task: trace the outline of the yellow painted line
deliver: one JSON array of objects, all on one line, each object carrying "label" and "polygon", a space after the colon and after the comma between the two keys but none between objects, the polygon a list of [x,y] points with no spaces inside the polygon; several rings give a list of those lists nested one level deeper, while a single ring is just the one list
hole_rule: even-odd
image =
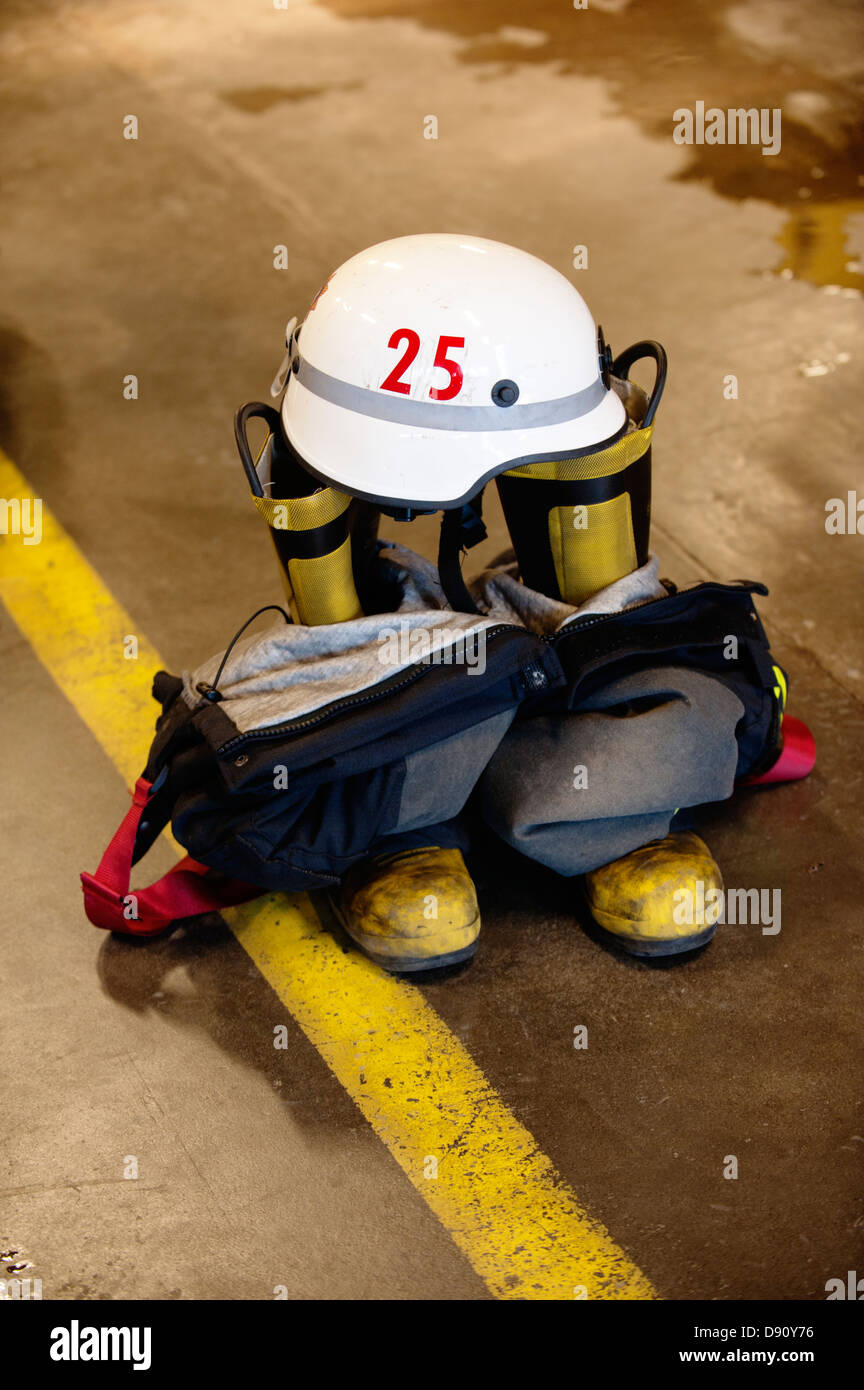
[{"label": "yellow painted line", "polygon": [[[391,977],[356,952],[345,952],[321,923],[306,895],[274,895],[223,913],[234,934],[493,1294],[500,1299],[545,1300],[578,1298],[644,1300],[658,1297],[645,1276],[598,1222],[591,1218],[525,1127],[509,1111],[473,1060],[416,987]],[[137,628],[44,505],[42,543],[26,547],[19,535],[0,539],[0,598],[50,674],[130,784],[141,771],[149,746],[155,710],[149,691],[152,674],[162,664],[154,648],[139,635],[138,661],[123,659],[123,640]],[[25,479],[0,452],[0,499],[33,497]]]},{"label": "yellow painted line", "polygon": [[260,902],[232,910],[230,918],[235,934],[424,1198],[497,1298],[572,1299],[577,1296],[601,1299],[642,1299],[657,1297],[642,1274],[599,1224],[590,1219],[527,1129],[508,1110],[470,1056],[415,986],[396,980],[357,954],[345,954],[322,928],[308,899],[272,897],[262,908]]},{"label": "yellow painted line", "polygon": [[[4,535],[5,509],[0,505],[0,597],[38,657],[131,786],[146,764],[158,709],[151,695],[152,677],[162,664],[157,652],[138,631],[133,619],[119,604],[43,503],[41,543],[28,546],[21,535]],[[0,450],[0,500],[33,498],[32,491],[23,476]],[[138,660],[124,658],[124,639],[129,636],[138,636]]]}]

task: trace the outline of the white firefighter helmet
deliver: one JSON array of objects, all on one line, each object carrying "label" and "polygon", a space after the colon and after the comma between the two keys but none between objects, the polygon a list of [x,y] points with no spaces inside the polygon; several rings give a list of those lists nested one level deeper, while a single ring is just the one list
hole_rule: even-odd
[{"label": "white firefighter helmet", "polygon": [[289,325],[286,359],[271,391],[278,396],[287,377],[281,417],[288,440],[312,473],[341,490],[387,507],[434,510],[457,507],[476,495],[489,478],[514,465],[588,452],[626,432],[626,411],[601,368],[594,320],[582,297],[564,276],[531,254],[497,242],[467,235],[429,234],[392,238],[356,255],[335,271],[317,294],[299,331]]}]

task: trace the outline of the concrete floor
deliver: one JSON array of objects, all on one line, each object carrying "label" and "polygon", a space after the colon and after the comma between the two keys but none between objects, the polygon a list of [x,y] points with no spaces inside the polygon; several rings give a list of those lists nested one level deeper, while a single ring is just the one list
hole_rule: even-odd
[{"label": "concrete floor", "polygon": [[[864,485],[860,461],[862,320],[861,9],[846,3],[594,0],[581,12],[560,1],[299,0],[278,11],[269,1],[7,0],[3,20],[3,183],[0,443],[175,671],[219,649],[251,611],[280,592],[268,541],[246,494],[230,431],[235,406],[267,392],[286,322],[348,254],[387,236],[442,228],[514,242],[573,275],[616,350],[638,337],[658,337],[670,352],[670,379],[655,441],[655,548],[673,579],[760,577],[772,590],[761,610],[791,680],[791,708],[814,727],[820,758],[809,782],[742,796],[705,816],[706,834],[730,884],[782,889],[782,933],[728,926],[704,955],[670,970],[620,962],[578,929],[571,885],[487,844],[474,856],[486,934],[473,970],[423,992],[567,1180],[668,1299],[824,1299],[826,1280],[863,1267],[860,1084],[864,538],[825,534],[825,502]],[[227,930],[130,947],[91,931],[81,911],[77,871],[93,866],[124,804],[117,773],[15,628],[0,612],[6,789],[0,812],[4,860],[1,1249],[42,1279],[45,1298],[269,1298],[278,1283],[295,1299],[485,1299],[488,1291]],[[747,147],[678,147],[671,139],[673,110],[706,105],[782,107],[783,151],[772,160]],[[492,534],[474,567],[500,550],[505,535],[491,495]],[[588,1023],[592,1047],[573,1052],[573,1022]],[[126,1154],[140,1156],[142,1180],[121,1180]],[[274,1054],[271,1028],[287,1024],[291,1048]],[[588,245],[589,270],[570,270],[574,245]],[[122,399],[125,374],[139,375],[140,400]],[[430,549],[432,524],[417,522],[410,539]],[[739,1181],[721,1179],[726,1154],[739,1156]],[[141,122],[137,143],[121,139],[128,113]],[[428,113],[439,117],[439,140],[422,139]],[[169,868],[170,850],[158,846],[147,867]],[[277,243],[289,246],[288,269],[272,268]],[[739,377],[739,399],[723,399],[727,374]]]}]

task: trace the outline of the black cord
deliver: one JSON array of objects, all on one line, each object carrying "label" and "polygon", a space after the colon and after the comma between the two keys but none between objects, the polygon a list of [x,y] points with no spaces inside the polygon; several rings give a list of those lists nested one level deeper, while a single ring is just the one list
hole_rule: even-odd
[{"label": "black cord", "polygon": [[461,554],[487,537],[487,531],[482,519],[482,491],[460,508],[444,510],[442,514],[438,556],[438,568],[442,589],[452,609],[459,612],[480,613],[480,608],[469,591],[462,575],[461,564]]},{"label": "black cord", "polygon": [[264,496],[264,491],[251,452],[246,433],[246,424],[250,418],[260,418],[266,422],[272,435],[278,437],[280,422],[279,414],[272,407],[260,402],[250,402],[240,408],[236,413],[234,423],[235,440],[253,496]]},{"label": "black cord", "polygon": [[294,621],[281,605],[270,604],[261,608],[251,615],[237,631],[228,646],[223,656],[213,683],[209,685],[202,681],[196,688],[209,702],[216,702],[222,699],[221,694],[217,688],[228,659],[236,643],[248,626],[263,613],[269,611],[279,611],[289,626]]}]

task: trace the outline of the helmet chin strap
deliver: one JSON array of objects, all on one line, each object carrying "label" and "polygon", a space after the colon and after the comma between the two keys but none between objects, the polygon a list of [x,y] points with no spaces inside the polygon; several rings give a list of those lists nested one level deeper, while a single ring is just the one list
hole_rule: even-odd
[{"label": "helmet chin strap", "polygon": [[487,532],[482,519],[482,491],[463,506],[443,511],[438,556],[438,569],[442,588],[449,604],[454,611],[476,614],[481,611],[469,592],[464,580],[461,567],[461,554],[486,538]]}]

